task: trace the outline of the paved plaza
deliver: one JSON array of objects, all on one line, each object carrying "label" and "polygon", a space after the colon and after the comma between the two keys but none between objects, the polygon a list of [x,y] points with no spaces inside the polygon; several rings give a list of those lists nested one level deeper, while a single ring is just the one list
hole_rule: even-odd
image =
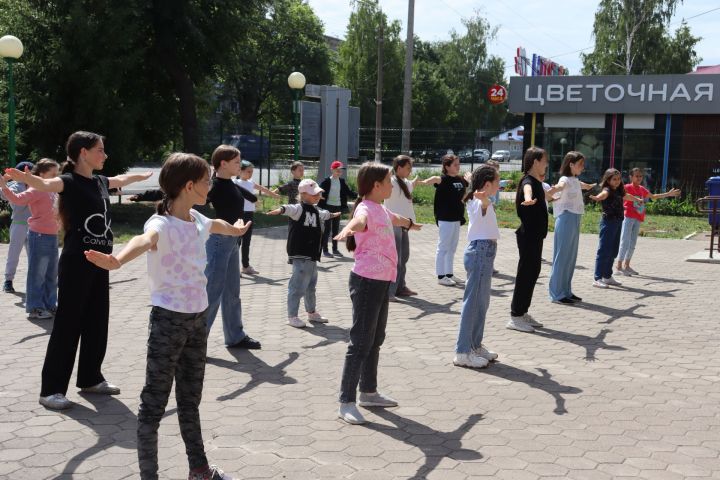
[{"label": "paved plaza", "polygon": [[[308,479],[567,479],[590,480],[637,478],[660,480],[720,477],[720,265],[684,262],[685,257],[706,247],[704,242],[640,238],[633,266],[642,276],[620,279],[624,286],[602,291],[591,287],[597,235],[582,235],[574,286],[585,302],[571,307],[551,304],[546,296],[550,265],[545,261],[530,313],[547,326],[530,335],[506,329],[518,255],[512,231],[502,230],[484,343],[501,355],[498,362],[480,371],[451,365],[463,293],[461,289],[439,286],[433,271],[437,227],[428,224],[421,232],[412,232],[408,284],[420,295],[390,306],[387,337],[380,356],[379,389],[400,401],[399,408],[367,410],[368,426],[350,426],[336,419],[337,395],[351,313],[346,281],[352,264],[350,258],[320,262],[318,308],[331,322],[299,330],[286,325],[286,285],[291,271],[285,255],[286,227],[256,230],[252,243],[252,265],[262,273],[256,278],[243,277],[241,292],[246,331],[264,345],[260,351],[227,350],[223,345],[221,321],[216,321],[208,343],[208,361],[201,412],[209,460],[239,478]],[[138,478],[135,438],[137,408],[144,377],[149,299],[145,260],[140,259],[111,274],[110,338],[104,368],[107,379],[123,388],[117,397],[80,395],[72,377],[68,398],[78,404],[64,413],[49,411],[38,404],[40,373],[52,322],[26,320],[20,295],[0,294],[0,478],[19,479],[68,478],[99,479]],[[160,429],[161,478],[182,479],[187,477],[187,462],[175,412],[175,401],[172,397]],[[23,258],[16,286],[23,291],[27,261]],[[455,273],[464,276],[460,243]],[[546,242],[544,258],[551,259],[552,233]],[[0,245],[3,262],[8,245]]]}]

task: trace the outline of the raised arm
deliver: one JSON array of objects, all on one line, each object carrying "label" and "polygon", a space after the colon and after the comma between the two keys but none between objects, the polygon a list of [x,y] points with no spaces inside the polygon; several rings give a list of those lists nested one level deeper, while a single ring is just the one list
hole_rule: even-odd
[{"label": "raised arm", "polygon": [[609,196],[609,192],[606,190],[601,191],[598,195],[589,195],[588,197],[592,200],[598,202],[605,200]]},{"label": "raised arm", "polygon": [[13,168],[6,168],[4,177],[6,180],[11,179],[18,182],[24,183],[40,191],[47,192],[53,192],[58,193],[63,191],[64,187],[63,181],[58,177],[47,179],[32,175],[27,167],[23,173]]},{"label": "raised arm", "polygon": [[4,198],[10,203],[14,205],[24,206],[29,204],[31,200],[32,196],[27,194],[26,192],[16,193],[12,189],[8,187],[3,177],[0,175],[0,197]]},{"label": "raised arm", "polygon": [[664,193],[656,194],[652,194],[652,193],[649,195],[651,199],[656,200],[656,199],[672,197],[677,197],[681,195],[681,191],[678,189],[674,188],[669,191]]},{"label": "raised arm", "polygon": [[417,178],[412,182],[416,182],[425,185],[431,185],[438,184],[442,181],[440,176],[433,176],[423,180],[418,180]]},{"label": "raised arm", "polygon": [[584,182],[580,181],[581,189],[584,190],[589,190],[593,188],[598,184],[596,183],[588,184]]},{"label": "raised arm", "polygon": [[125,174],[119,175],[112,177],[108,177],[108,184],[110,189],[117,188],[121,188],[133,183],[143,180],[147,179],[151,176],[153,172],[149,171],[144,173],[138,174]]},{"label": "raised arm", "polygon": [[133,260],[147,251],[156,247],[159,237],[158,232],[151,230],[140,235],[133,237],[123,249],[115,256],[110,254],[106,254],[93,250],[84,251],[87,260],[99,267],[108,270],[118,269],[123,265]]},{"label": "raised arm", "polygon": [[365,230],[367,223],[367,217],[364,215],[357,215],[341,230],[339,234],[332,238],[335,240],[343,240],[350,236],[351,236],[358,232]]},{"label": "raised arm", "polygon": [[251,221],[244,223],[242,219],[239,219],[232,225],[225,221],[220,219],[213,219],[210,228],[210,233],[231,236],[243,236],[247,231],[253,222]]},{"label": "raised arm", "polygon": [[281,195],[277,194],[276,192],[265,187],[259,184],[255,183],[253,187],[261,193],[261,194],[265,194],[274,198],[281,198]]},{"label": "raised arm", "polygon": [[402,216],[392,212],[391,213],[391,219],[393,226],[401,227],[410,230],[420,230],[422,227],[422,225],[414,223],[412,219]]}]

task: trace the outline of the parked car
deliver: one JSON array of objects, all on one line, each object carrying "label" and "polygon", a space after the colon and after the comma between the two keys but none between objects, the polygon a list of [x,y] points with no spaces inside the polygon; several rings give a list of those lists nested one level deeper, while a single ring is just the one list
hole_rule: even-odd
[{"label": "parked car", "polygon": [[459,152],[458,156],[461,162],[468,162],[472,159],[473,154],[472,150],[468,149],[464,149]]},{"label": "parked car", "polygon": [[472,154],[475,161],[482,163],[486,161],[490,158],[491,155],[488,149],[475,149]]},{"label": "parked car", "polygon": [[510,160],[511,155],[510,151],[506,150],[498,150],[492,154],[491,159],[501,162],[505,162]]}]

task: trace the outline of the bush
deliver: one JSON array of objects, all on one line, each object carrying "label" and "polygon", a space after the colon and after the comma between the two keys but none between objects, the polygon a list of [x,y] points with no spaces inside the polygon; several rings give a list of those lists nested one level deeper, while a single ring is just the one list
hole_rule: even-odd
[{"label": "bush", "polygon": [[664,199],[648,202],[646,206],[646,213],[649,215],[664,215],[690,217],[703,217],[708,214],[698,212],[694,201],[690,196],[683,199],[676,198]]}]

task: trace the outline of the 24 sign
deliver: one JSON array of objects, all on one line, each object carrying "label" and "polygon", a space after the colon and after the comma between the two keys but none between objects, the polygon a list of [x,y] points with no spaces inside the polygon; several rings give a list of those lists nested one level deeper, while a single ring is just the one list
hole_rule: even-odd
[{"label": "24 sign", "polygon": [[501,104],[506,101],[507,97],[507,89],[501,85],[496,84],[492,85],[488,91],[488,98],[490,102],[495,105]]}]

